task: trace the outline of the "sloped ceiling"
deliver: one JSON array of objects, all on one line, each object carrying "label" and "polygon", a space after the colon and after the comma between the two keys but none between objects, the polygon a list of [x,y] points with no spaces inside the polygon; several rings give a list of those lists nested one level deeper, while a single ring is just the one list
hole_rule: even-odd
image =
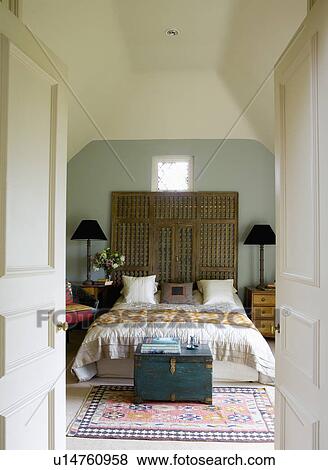
[{"label": "sloped ceiling", "polygon": [[[233,124],[237,122],[229,137],[256,139],[272,150],[274,129],[273,92],[273,78],[269,78],[245,114],[243,111],[272,70],[276,61],[306,15],[307,0],[26,0],[23,6],[23,20],[33,32],[65,62],[69,71],[69,81],[80,100],[70,98],[69,115],[69,159],[90,141],[96,139],[141,139],[224,138]],[[182,33],[176,38],[167,38],[164,31],[171,27],[179,29]],[[82,111],[80,101],[96,123],[96,128]]]}]

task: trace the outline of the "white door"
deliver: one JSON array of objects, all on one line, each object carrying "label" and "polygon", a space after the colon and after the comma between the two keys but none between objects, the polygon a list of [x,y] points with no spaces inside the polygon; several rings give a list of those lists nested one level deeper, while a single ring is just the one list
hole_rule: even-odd
[{"label": "white door", "polygon": [[317,0],[299,34],[278,63],[275,75],[276,115],[277,121],[276,164],[277,224],[278,245],[277,256],[277,304],[280,309],[280,333],[276,333],[277,347],[277,393],[276,448],[281,449],[328,449],[328,313],[327,309],[328,289],[328,69],[328,0]]},{"label": "white door", "polygon": [[[21,22],[0,3],[0,275],[0,449],[32,449],[65,448],[65,334],[57,329],[53,322],[53,312],[65,306],[65,207],[66,185],[66,107],[64,94],[55,72],[45,55]],[[44,312],[42,322],[37,325],[37,313],[40,309]]]}]

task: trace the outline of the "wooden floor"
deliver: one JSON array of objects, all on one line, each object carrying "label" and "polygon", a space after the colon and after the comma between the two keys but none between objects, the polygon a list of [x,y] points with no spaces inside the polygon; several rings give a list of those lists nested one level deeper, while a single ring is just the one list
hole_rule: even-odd
[{"label": "wooden floor", "polygon": [[[260,450],[273,449],[275,445],[271,444],[241,443],[228,443],[176,442],[127,441],[123,440],[67,438],[67,449],[84,450],[106,450],[110,449],[123,450],[140,450],[144,449],[151,450],[216,450],[220,449],[233,450],[251,450],[255,449]],[[76,379],[70,372],[70,368],[76,353],[83,339],[83,333],[78,331],[74,331],[70,333],[70,342],[67,346],[67,402],[66,406],[67,412],[67,426],[70,424],[83,402],[92,385],[110,384],[123,385],[132,385],[132,381],[127,379],[115,380],[95,378],[88,382],[79,383]],[[274,387],[270,386],[266,386],[267,391],[273,403],[274,401]],[[258,383],[247,383],[247,386],[258,387],[263,387],[263,385]],[[269,340],[270,346],[274,353],[274,340]],[[231,383],[218,382],[214,385],[231,385]],[[235,383],[235,385],[243,385],[243,383]]]}]

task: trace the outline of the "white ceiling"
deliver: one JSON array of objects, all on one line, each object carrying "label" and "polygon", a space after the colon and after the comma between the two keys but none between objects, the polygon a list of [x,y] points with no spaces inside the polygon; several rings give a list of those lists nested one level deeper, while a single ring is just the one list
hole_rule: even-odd
[{"label": "white ceiling", "polygon": [[[223,138],[272,69],[276,61],[297,29],[306,14],[307,0],[54,0],[25,0],[23,7],[23,20],[68,66],[70,83],[97,125],[98,132],[74,99],[70,99],[69,129],[69,158],[90,141],[104,137],[110,139]],[[256,139],[273,150],[273,79],[267,83],[250,108],[229,137]],[[177,28],[182,32],[177,38],[166,38],[165,30],[171,27]]]}]

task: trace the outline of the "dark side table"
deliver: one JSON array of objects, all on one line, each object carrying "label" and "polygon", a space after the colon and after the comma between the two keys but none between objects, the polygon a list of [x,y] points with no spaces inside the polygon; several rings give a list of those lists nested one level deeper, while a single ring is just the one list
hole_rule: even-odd
[{"label": "dark side table", "polygon": [[91,285],[85,285],[82,283],[73,283],[83,289],[89,294],[95,297],[99,302],[99,309],[106,309],[104,308],[110,309],[118,298],[120,294],[120,287],[112,285],[107,286],[101,283],[95,283]]}]

